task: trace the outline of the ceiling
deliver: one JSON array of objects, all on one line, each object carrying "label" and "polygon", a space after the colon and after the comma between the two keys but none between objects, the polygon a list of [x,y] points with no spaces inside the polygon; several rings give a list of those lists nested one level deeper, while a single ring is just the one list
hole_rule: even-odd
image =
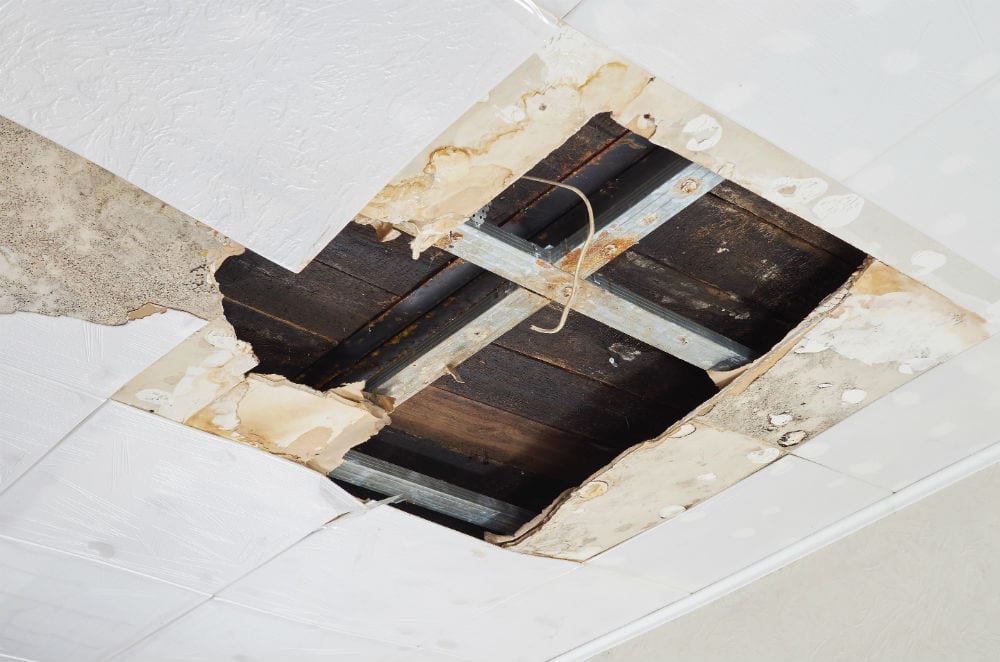
[{"label": "ceiling", "polygon": [[[583,67],[605,62],[605,44],[677,88],[649,90],[675,100],[673,117],[648,118],[657,140],[945,295],[995,329],[1000,290],[996,266],[1000,237],[989,186],[999,178],[994,156],[1000,63],[990,31],[1000,23],[991,2],[845,2],[814,7],[780,1],[762,10],[583,0],[579,3],[542,3],[566,18],[567,29],[529,3],[494,1],[472,12],[465,3],[435,2],[432,8],[389,3],[376,16],[352,3],[201,7],[169,12],[122,3],[50,7],[36,2],[13,2],[3,15],[5,69],[0,114],[76,152],[30,162],[22,173],[58,170],[83,190],[100,183],[85,158],[277,263],[297,270],[331,268],[318,253],[389,182],[465,112],[490,114],[497,123],[521,121],[484,96],[518,66],[539,65],[579,36],[544,44],[553,33],[580,30],[598,42],[563,58]],[[0,316],[0,565],[6,580],[0,602],[0,654],[18,659],[325,659],[334,653],[365,660],[583,659],[729,593],[838,539],[996,462],[999,345],[995,336],[912,380],[718,495],[583,563],[515,553],[376,502],[363,503],[312,469],[111,400],[117,390],[205,324],[194,314],[172,310],[114,326],[23,311]],[[54,220],[85,203],[43,192],[33,202]],[[470,183],[503,176],[459,164],[480,158],[471,150],[449,162]],[[0,277],[18,273],[17,254],[1,253]],[[447,180],[446,162],[418,177]],[[93,262],[101,260],[101,242],[91,242]],[[360,241],[353,228],[337,240]],[[832,568],[817,555],[817,573]]]}]

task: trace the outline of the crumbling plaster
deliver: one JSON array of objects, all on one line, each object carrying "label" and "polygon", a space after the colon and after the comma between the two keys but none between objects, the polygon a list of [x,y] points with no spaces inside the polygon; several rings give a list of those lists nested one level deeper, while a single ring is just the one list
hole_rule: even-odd
[{"label": "crumbling plaster", "polygon": [[242,252],[242,247],[83,158],[10,121],[0,119],[0,313],[22,311],[75,317],[100,324],[123,324],[158,307],[176,309],[207,319],[222,315],[221,297],[213,273],[225,257]]}]

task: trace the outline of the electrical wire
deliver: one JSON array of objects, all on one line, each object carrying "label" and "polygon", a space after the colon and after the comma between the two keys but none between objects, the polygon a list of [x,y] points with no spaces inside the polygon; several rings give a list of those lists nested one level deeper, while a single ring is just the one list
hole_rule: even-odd
[{"label": "electrical wire", "polygon": [[582,199],[588,214],[588,233],[579,255],[574,272],[573,283],[570,295],[564,306],[559,323],[551,329],[545,329],[534,325],[530,327],[532,331],[548,334],[556,334],[562,330],[567,320],[577,293],[580,281],[580,275],[583,263],[591,245],[595,232],[595,219],[591,204],[587,196],[579,189],[573,186],[556,181],[525,175],[521,177],[528,180],[546,184],[570,190]]}]

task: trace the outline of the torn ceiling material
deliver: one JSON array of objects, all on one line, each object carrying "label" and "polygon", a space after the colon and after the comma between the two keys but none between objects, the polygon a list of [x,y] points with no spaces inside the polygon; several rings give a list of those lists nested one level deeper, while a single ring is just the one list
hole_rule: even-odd
[{"label": "torn ceiling material", "polygon": [[578,489],[566,493],[549,510],[512,537],[496,540],[522,552],[583,561],[685,510],[743,478],[925,370],[935,366],[987,337],[984,321],[913,280],[880,263],[872,261],[849,284],[831,296],[774,350],[757,361],[709,402],[656,439],[629,449]]},{"label": "torn ceiling material", "polygon": [[[734,185],[717,185],[718,176],[669,153],[599,114],[531,172],[531,176],[559,179],[584,190],[592,201],[599,227],[591,255],[580,257],[581,232],[587,216],[579,200],[554,187],[519,180],[417,262],[412,261],[400,239],[378,244],[372,232],[356,227],[334,240],[302,274],[293,275],[249,252],[224,264],[218,275],[237,334],[253,343],[265,365],[318,388],[363,379],[380,402],[393,404],[393,427],[356,450],[378,463],[426,473],[429,487],[445,480],[460,491],[474,489],[484,496],[533,513],[633,444],[653,438],[717,391],[704,369],[732,368],[767,350],[853,272],[864,255]],[[565,330],[555,336],[531,332],[530,325],[550,326],[559,308],[549,309],[543,292],[559,302],[579,259],[585,259],[586,286]],[[332,476],[353,482],[372,476],[371,466],[352,463]],[[455,455],[479,459],[496,477],[489,481]],[[399,482],[401,473],[395,467],[379,480],[379,489]],[[218,400],[210,416],[226,420],[224,400]],[[648,318],[637,319],[624,304],[644,312]],[[353,328],[343,311],[357,311]]]}]

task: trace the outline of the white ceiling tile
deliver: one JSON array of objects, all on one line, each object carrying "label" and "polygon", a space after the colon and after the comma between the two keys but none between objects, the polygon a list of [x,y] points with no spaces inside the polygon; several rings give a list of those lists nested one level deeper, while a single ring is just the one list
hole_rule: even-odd
[{"label": "white ceiling tile", "polygon": [[0,365],[8,365],[73,387],[95,396],[108,398],[130,379],[204,325],[204,321],[186,313],[167,311],[118,326],[103,326],[68,317],[53,317],[22,312],[0,315]]},{"label": "white ceiling tile", "polygon": [[580,0],[535,0],[535,4],[549,12],[558,18],[563,18],[573,10],[573,8],[580,4]]},{"label": "white ceiling tile", "polygon": [[184,662],[231,660],[243,662],[324,662],[328,661],[387,662],[405,653],[400,647],[370,639],[365,639],[281,618],[237,605],[211,599],[154,635],[113,659],[117,662],[135,661]]},{"label": "white ceiling tile", "polygon": [[547,659],[626,624],[655,610],[686,597],[687,593],[652,582],[581,564],[570,573],[559,577],[543,585],[517,595],[482,613],[470,614],[453,622],[429,641],[426,645],[479,662],[533,662]]},{"label": "white ceiling tile", "polygon": [[911,381],[872,405],[851,416],[795,450],[797,455],[887,489],[896,491],[1000,440],[1000,336],[995,336]]},{"label": "white ceiling tile", "polygon": [[[996,156],[1000,149],[1000,78],[996,78],[905,138],[847,181],[847,185],[994,275],[1000,277],[1000,227],[996,197],[997,184],[1000,180],[1000,168]],[[914,252],[910,259],[913,264],[929,272],[943,265],[944,256],[927,250]]]},{"label": "white ceiling tile", "polygon": [[111,401],[98,410],[0,497],[0,534],[87,556],[199,590],[214,592],[260,564],[357,503],[321,474],[245,445],[222,439]]},{"label": "white ceiling tile", "polygon": [[44,662],[102,660],[165,624],[209,597],[173,585],[106,565],[21,542],[0,538],[0,656],[7,655]]},{"label": "white ceiling tile", "polygon": [[387,0],[377,3],[316,0],[203,3],[189,0],[157,5],[131,0],[81,0],[68,4],[54,0],[18,0],[6,3],[0,18],[0,58],[4,63],[4,79],[0,91],[0,113],[87,158],[274,261],[294,270],[303,267],[387,182],[439,133],[542,45],[554,29],[516,0],[470,3],[454,0]]},{"label": "white ceiling tile", "polygon": [[363,635],[382,638],[405,644],[417,643],[427,629],[482,610],[514,594],[537,585],[575,567],[572,563],[522,555],[504,550],[389,507],[377,507],[360,515],[353,515],[334,522],[219,594],[221,598],[296,619]]},{"label": "white ceiling tile", "polygon": [[693,592],[725,577],[889,495],[886,491],[795,456],[786,456],[711,499],[596,557],[589,564],[655,579]]},{"label": "white ceiling tile", "polygon": [[0,365],[0,492],[4,491],[24,472],[88,415],[102,404],[103,400],[25,372]]},{"label": "white ceiling tile", "polygon": [[765,3],[681,3],[652,0],[583,0],[566,19],[569,24],[648,68],[652,72],[806,162],[838,179],[849,175],[1000,70],[1000,5],[992,0],[898,0],[823,2],[776,0]]}]

